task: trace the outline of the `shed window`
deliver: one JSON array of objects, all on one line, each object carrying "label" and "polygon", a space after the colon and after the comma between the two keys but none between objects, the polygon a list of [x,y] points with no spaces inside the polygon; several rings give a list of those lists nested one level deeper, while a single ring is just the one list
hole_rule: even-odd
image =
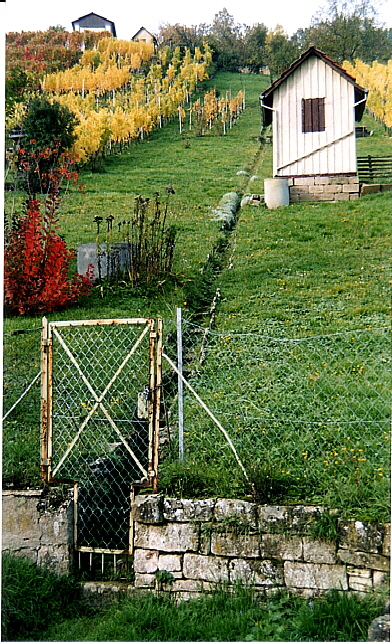
[{"label": "shed window", "polygon": [[310,132],[325,131],[325,98],[313,98],[311,99],[302,99],[302,131],[305,133]]}]

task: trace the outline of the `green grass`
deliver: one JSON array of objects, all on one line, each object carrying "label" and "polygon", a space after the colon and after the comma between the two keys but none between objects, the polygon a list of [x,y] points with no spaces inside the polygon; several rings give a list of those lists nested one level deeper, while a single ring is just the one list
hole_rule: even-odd
[{"label": "green grass", "polygon": [[66,575],[59,575],[35,564],[24,558],[3,552],[2,559],[2,640],[40,639],[41,632],[47,628],[49,619],[59,622],[64,618],[77,617],[82,611],[86,614],[86,606],[81,608],[79,596],[79,586],[72,578]]},{"label": "green grass", "polygon": [[[262,76],[220,73],[203,87],[235,92],[245,87],[248,108],[225,137],[210,131],[206,136],[180,135],[175,121],[118,156],[108,157],[103,173],[81,172],[86,194],[71,190],[61,208],[60,231],[71,246],[97,239],[93,216],[113,214],[120,221],[132,214],[135,195],[150,196],[158,189],[165,200],[165,187],[172,183],[176,192],[170,203],[169,221],[178,227],[174,272],[157,287],[146,289],[114,284],[95,287],[91,296],[68,309],[49,315],[49,319],[144,317],[161,316],[171,324],[176,306],[183,306],[185,317],[201,324],[218,285],[222,294],[215,321],[216,338],[210,337],[207,361],[197,383],[199,392],[226,425],[245,461],[250,452],[254,460],[249,469],[257,484],[259,500],[278,501],[316,500],[368,516],[385,518],[388,511],[387,467],[390,458],[386,448],[389,437],[376,422],[366,433],[366,457],[358,473],[354,455],[337,472],[334,453],[346,454],[347,442],[354,439],[355,458],[363,447],[364,430],[357,439],[359,421],[384,421],[388,375],[378,336],[370,334],[347,352],[352,336],[335,345],[330,361],[323,358],[320,346],[330,349],[318,336],[386,325],[389,312],[388,295],[391,193],[379,194],[340,204],[316,203],[296,205],[272,211],[251,206],[242,209],[234,233],[223,233],[210,213],[226,191],[262,193],[264,177],[271,175],[272,145],[259,146],[260,118],[258,95],[269,82]],[[245,496],[250,492],[217,429],[206,420],[195,403],[189,401],[187,410],[194,437],[187,436],[188,444],[199,456],[189,458],[182,482],[176,462],[163,463],[162,483],[168,488],[198,488],[198,493]],[[17,485],[38,483],[39,404],[28,397],[4,425],[4,462],[6,476]],[[39,334],[10,336],[17,329],[40,327],[40,317],[5,319],[5,368],[11,389],[6,410],[35,376],[39,362]],[[358,154],[385,153],[391,143],[380,127],[366,115],[364,124],[375,132],[372,137],[357,140]],[[302,349],[300,344],[281,343],[315,336]],[[255,335],[248,346],[239,337],[247,332]],[[7,194],[7,207],[21,196]],[[344,477],[349,469],[352,483]],[[339,421],[345,424],[339,436]]]}]

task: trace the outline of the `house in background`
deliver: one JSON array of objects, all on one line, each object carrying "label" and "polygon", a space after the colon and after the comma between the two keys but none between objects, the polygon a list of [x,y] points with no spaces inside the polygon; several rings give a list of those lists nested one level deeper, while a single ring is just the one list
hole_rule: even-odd
[{"label": "house in background", "polygon": [[361,120],[364,110],[367,93],[345,70],[312,45],[260,96],[265,126],[272,123],[273,143],[273,177],[288,177],[290,202],[352,200],[359,197],[359,184],[357,172],[355,122]]},{"label": "house in background", "polygon": [[116,38],[116,31],[114,22],[107,19],[94,13],[90,13],[81,17],[77,20],[72,22],[73,31],[78,31],[82,32],[87,31],[106,31],[110,33]]},{"label": "house in background", "polygon": [[152,42],[154,45],[154,47],[157,47],[157,41],[156,37],[143,27],[141,27],[131,39],[131,40],[135,41],[144,42]]}]

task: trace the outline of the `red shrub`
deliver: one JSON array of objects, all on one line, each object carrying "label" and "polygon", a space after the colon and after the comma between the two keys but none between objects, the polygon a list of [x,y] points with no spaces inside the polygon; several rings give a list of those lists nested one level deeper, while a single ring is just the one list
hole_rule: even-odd
[{"label": "red shrub", "polygon": [[11,232],[5,250],[4,273],[4,282],[5,304],[12,311],[22,314],[51,312],[78,300],[89,293],[93,275],[89,269],[85,277],[77,273],[71,280],[69,276],[70,262],[75,258],[75,252],[67,247],[55,230],[56,226],[55,212],[58,206],[58,198],[54,196],[46,203],[45,214],[41,213],[39,200],[29,200],[26,214],[21,218],[19,228]]}]

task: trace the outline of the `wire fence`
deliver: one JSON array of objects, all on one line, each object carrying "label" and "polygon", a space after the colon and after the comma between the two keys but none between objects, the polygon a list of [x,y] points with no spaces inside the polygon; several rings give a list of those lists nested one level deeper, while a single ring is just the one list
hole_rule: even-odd
[{"label": "wire fence", "polygon": [[[185,386],[183,399],[184,463],[209,473],[211,486],[216,488],[216,479],[225,492],[235,493],[250,487],[262,501],[276,501],[283,498],[301,499],[339,506],[369,506],[381,510],[388,510],[389,496],[388,488],[390,452],[390,374],[391,356],[389,327],[370,328],[329,335],[295,339],[268,337],[261,334],[221,334],[184,322],[183,327],[183,343],[188,349],[185,355],[184,374],[217,421],[212,420],[189,389]],[[246,485],[237,460],[242,462],[251,483]],[[231,445],[223,432],[230,436]]]},{"label": "wire fence", "polygon": [[[179,398],[178,377],[177,332],[175,322],[170,319],[164,322],[164,353],[176,366],[176,370],[164,359],[162,382],[160,466],[162,481],[167,486],[171,466],[183,459],[183,481],[175,487],[186,491],[186,476],[191,474],[192,491],[196,493],[199,483],[201,492],[237,496],[253,493],[263,502],[295,501],[299,500],[373,512],[389,514],[390,416],[391,352],[389,327],[359,329],[336,334],[295,339],[266,336],[262,334],[218,333],[186,321],[182,323],[183,375],[193,391],[185,384]],[[39,390],[36,382],[5,420],[5,461],[3,455],[5,481],[17,478],[39,462]],[[32,334],[5,338],[4,415],[32,382],[39,368],[39,334]],[[25,450],[25,457],[13,454],[11,445],[30,444]],[[8,341],[19,347],[10,351]]]}]

